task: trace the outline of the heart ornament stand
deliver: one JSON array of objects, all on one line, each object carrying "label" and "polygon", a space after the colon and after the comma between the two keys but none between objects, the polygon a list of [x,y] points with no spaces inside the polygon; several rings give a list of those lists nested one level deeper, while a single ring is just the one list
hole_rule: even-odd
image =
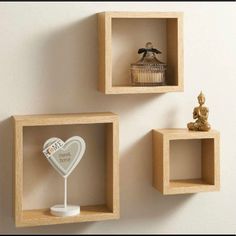
[{"label": "heart ornament stand", "polygon": [[80,214],[80,206],[70,205],[67,204],[67,178],[72,172],[78,164],[82,158],[86,148],[85,141],[81,137],[77,136],[73,136],[66,141],[65,142],[58,138],[54,137],[49,139],[44,143],[43,148],[43,152],[47,159],[54,168],[64,179],[64,204],[55,205],[50,208],[51,215],[62,217],[69,216],[74,216]]}]

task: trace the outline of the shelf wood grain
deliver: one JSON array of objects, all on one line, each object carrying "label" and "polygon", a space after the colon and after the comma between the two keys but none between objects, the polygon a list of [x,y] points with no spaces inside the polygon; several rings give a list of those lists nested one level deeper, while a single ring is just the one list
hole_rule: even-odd
[{"label": "shelf wood grain", "polygon": [[[102,12],[97,14],[98,16],[98,34],[99,56],[99,71],[98,90],[106,94],[132,94],[155,93],[177,92],[181,92],[184,90],[183,73],[183,12]],[[166,27],[167,63],[168,67],[166,75],[166,80],[169,86],[133,86],[130,84],[117,86],[113,85],[112,70],[112,61],[113,59],[112,54],[114,45],[112,38],[113,29],[112,24],[113,19],[161,19],[166,19]]]},{"label": "shelf wood grain", "polygon": [[[14,199],[13,204],[15,223],[17,227],[36,226],[53,224],[72,223],[89,221],[93,221],[113,219],[118,219],[120,214],[119,195],[119,120],[116,114],[109,112],[102,113],[91,113],[69,114],[30,115],[22,116],[13,116],[12,118],[14,126],[14,175],[13,182]],[[23,190],[24,186],[23,179],[24,169],[23,165],[24,161],[23,150],[24,138],[24,127],[64,125],[96,124],[100,124],[105,123],[106,135],[105,139],[106,146],[104,152],[106,156],[106,195],[105,204],[98,206],[91,206],[81,207],[81,215],[74,217],[56,217],[49,214],[49,209],[45,209],[39,210],[33,209],[29,211],[23,209]]]},{"label": "shelf wood grain", "polygon": [[[163,195],[180,194],[193,193],[209,191],[220,191],[220,162],[219,157],[220,153],[219,148],[220,136],[219,132],[215,130],[211,130],[207,132],[191,131],[187,129],[158,129],[153,131],[153,187],[160,191]],[[190,139],[201,140],[201,179],[194,179],[172,180],[170,178],[170,141],[175,140],[192,140]]]},{"label": "shelf wood grain", "polygon": [[24,227],[38,226],[47,225],[59,224],[70,223],[75,223],[93,221],[98,221],[114,219],[118,219],[120,215],[116,214],[115,214],[111,211],[110,211],[106,205],[99,205],[95,206],[81,206],[81,211],[80,215],[71,217],[57,217],[50,214],[50,209],[29,210],[25,211],[22,212],[22,223],[17,226]]}]

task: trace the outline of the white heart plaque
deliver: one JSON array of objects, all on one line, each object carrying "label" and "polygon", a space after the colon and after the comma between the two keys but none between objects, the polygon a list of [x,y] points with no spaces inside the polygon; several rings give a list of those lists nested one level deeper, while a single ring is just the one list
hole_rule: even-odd
[{"label": "white heart plaque", "polygon": [[56,170],[59,174],[65,178],[67,178],[71,173],[80,161],[82,158],[86,147],[85,142],[81,137],[77,136],[73,136],[66,141],[64,143],[61,139],[57,138],[51,138],[47,140],[44,144],[43,148],[44,150],[43,152],[51,164]]}]

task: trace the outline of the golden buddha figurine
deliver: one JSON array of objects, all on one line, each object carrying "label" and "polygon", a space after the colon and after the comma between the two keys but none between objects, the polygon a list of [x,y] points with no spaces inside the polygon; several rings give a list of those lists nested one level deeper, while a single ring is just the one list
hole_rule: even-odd
[{"label": "golden buddha figurine", "polygon": [[187,126],[189,130],[198,131],[209,131],[211,127],[207,120],[208,120],[208,116],[209,110],[207,107],[203,106],[205,102],[205,97],[203,93],[201,92],[198,97],[198,100],[199,106],[194,108],[193,113],[193,118],[198,120],[194,121],[196,122],[191,122],[187,124]]}]

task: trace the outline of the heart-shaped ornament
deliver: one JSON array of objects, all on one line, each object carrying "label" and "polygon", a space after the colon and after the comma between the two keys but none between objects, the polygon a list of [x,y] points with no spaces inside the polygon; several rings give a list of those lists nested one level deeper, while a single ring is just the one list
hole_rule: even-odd
[{"label": "heart-shaped ornament", "polygon": [[46,157],[51,164],[58,173],[65,178],[69,176],[74,169],[78,164],[82,158],[86,148],[85,142],[81,137],[77,136],[73,136],[66,141],[64,143],[61,139],[57,138],[51,138],[46,141],[43,146],[43,152]]}]

